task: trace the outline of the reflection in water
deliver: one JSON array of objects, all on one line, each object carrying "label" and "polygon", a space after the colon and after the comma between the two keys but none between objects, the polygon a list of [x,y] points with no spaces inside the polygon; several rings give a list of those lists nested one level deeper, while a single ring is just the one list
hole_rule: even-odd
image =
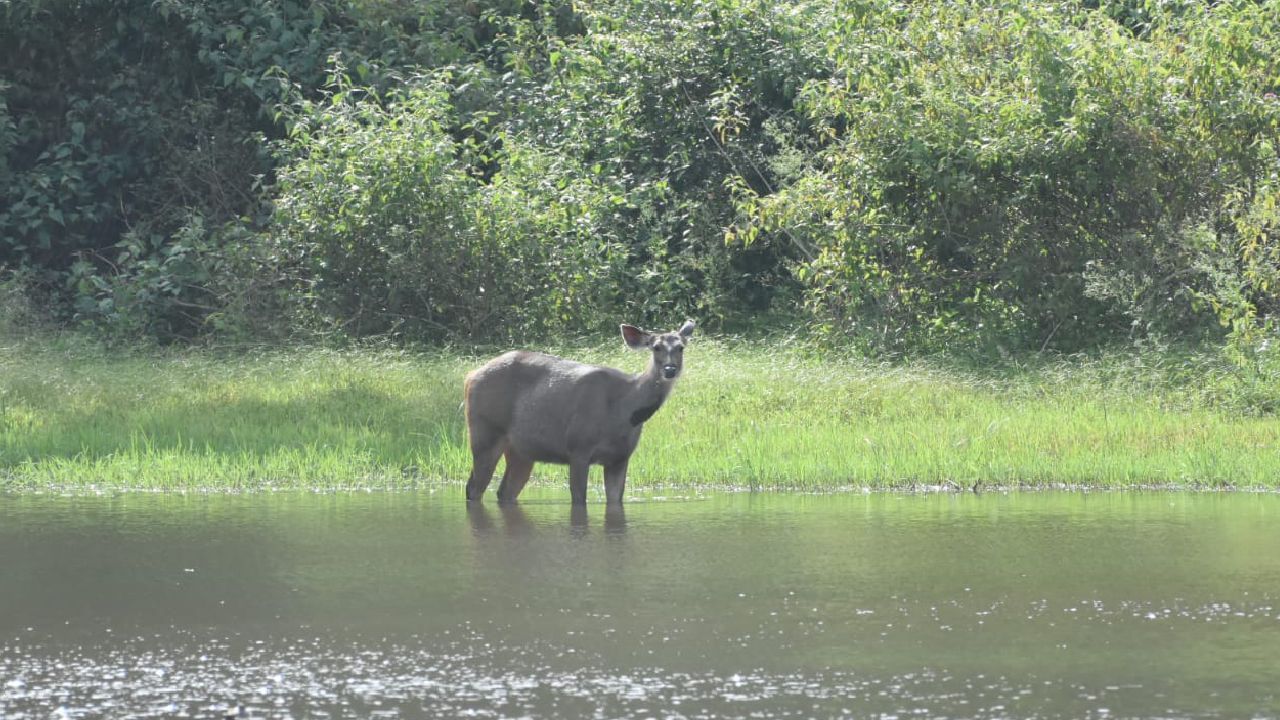
[{"label": "reflection in water", "polygon": [[477,535],[485,535],[492,534],[495,528],[492,515],[488,506],[482,502],[469,501],[466,505],[467,514],[473,532]]},{"label": "reflection in water", "polygon": [[534,527],[524,510],[517,504],[502,504],[497,507],[502,518],[503,528],[507,536],[527,536],[533,533]]},{"label": "reflection in water", "polygon": [[589,515],[587,507],[580,505],[571,505],[570,510],[569,524],[571,529],[570,536],[576,538],[584,538],[588,536],[589,522]]},{"label": "reflection in water", "polygon": [[[508,536],[523,536],[535,533],[537,525],[542,525],[545,530],[548,526],[565,523],[543,516],[536,525],[521,504],[498,504],[494,510],[482,502],[471,502],[466,505],[467,517],[474,534],[478,536],[488,536],[496,533],[499,529]],[[578,505],[569,505],[567,523],[571,537],[580,538],[590,537],[592,512],[603,515],[603,527],[605,535],[616,536],[625,534],[627,525],[624,507],[604,507],[594,510]]]},{"label": "reflection in water", "polygon": [[625,534],[627,528],[626,513],[622,505],[606,507],[605,511],[604,528],[606,535],[615,536],[620,536]]},{"label": "reflection in water", "polygon": [[460,492],[327,495],[20,497],[0,502],[0,716],[7,720],[64,716],[210,717],[244,703],[252,717],[371,716],[579,717],[749,716],[1280,717],[1273,649],[1280,646],[1280,555],[1257,550],[1280,545],[1280,496],[1155,493],[813,496],[725,495],[690,501],[572,507],[560,491],[541,500],[534,487],[523,505],[466,504]]}]

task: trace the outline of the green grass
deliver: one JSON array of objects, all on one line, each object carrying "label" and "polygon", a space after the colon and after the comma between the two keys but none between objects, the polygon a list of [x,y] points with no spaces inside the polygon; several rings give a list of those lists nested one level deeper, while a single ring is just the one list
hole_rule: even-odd
[{"label": "green grass", "polygon": [[[1068,360],[980,369],[941,361],[894,364],[822,359],[784,345],[703,340],[690,348],[682,381],[666,406],[651,420],[631,466],[630,487],[727,487],[814,490],[860,487],[1085,486],[1280,487],[1280,420],[1264,413],[1242,413],[1241,382],[1210,360],[1159,355]],[[485,358],[382,350],[274,350],[241,356],[211,351],[118,352],[32,341],[0,341],[0,491],[125,489],[232,491],[271,488],[400,488],[440,482],[463,483],[470,468],[460,402],[462,376]],[[613,348],[560,349],[564,355],[638,371],[646,358]],[[537,481],[567,487],[565,467],[538,466]],[[592,492],[600,491],[599,469],[592,476]]]}]

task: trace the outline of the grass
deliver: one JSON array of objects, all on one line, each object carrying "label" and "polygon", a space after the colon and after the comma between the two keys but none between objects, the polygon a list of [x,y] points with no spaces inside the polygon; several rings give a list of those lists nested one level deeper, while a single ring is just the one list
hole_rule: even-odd
[{"label": "grass", "polygon": [[[764,344],[703,340],[689,349],[685,377],[666,406],[651,420],[630,468],[631,487],[727,487],[808,490],[985,486],[1190,487],[1280,487],[1280,418],[1242,412],[1229,371],[1203,359],[1158,355],[1063,360],[979,369],[942,361],[889,364],[818,358],[782,343]],[[0,491],[135,489],[232,491],[277,488],[399,488],[439,482],[464,483],[470,466],[460,405],[461,377],[484,357],[399,351],[309,349],[260,351],[242,356],[212,351],[119,352],[33,341],[0,341]],[[638,372],[646,358],[620,349],[578,348],[559,353]],[[567,486],[565,467],[539,465],[534,478],[555,487]],[[600,492],[599,469],[593,469],[592,492]]]}]

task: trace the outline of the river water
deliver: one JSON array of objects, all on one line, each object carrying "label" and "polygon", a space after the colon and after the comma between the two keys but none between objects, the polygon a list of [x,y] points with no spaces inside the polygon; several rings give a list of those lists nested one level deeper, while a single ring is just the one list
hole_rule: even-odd
[{"label": "river water", "polygon": [[0,718],[99,717],[658,717],[662,718],[955,717],[1280,717],[1280,496],[1259,494],[1099,493],[751,495],[640,496],[617,515],[596,504],[575,513],[563,488],[530,488],[520,509],[465,505],[459,490],[360,494],[0,496]]}]

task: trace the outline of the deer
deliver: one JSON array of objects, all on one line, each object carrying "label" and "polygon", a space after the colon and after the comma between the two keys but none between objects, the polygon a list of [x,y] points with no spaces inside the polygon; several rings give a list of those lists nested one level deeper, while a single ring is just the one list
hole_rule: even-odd
[{"label": "deer", "polygon": [[491,480],[500,457],[505,457],[505,469],[496,494],[499,504],[515,504],[537,462],[568,465],[571,501],[574,506],[585,506],[590,465],[603,465],[606,504],[621,507],[630,458],[638,446],[644,424],[661,408],[683,371],[683,352],[696,324],[688,319],[676,332],[653,333],[628,324],[620,325],[621,335],[628,349],[652,352],[647,369],[636,376],[614,368],[591,365],[546,354],[521,350],[505,353],[465,376],[464,406],[473,466],[465,488],[468,503],[480,501]]}]

